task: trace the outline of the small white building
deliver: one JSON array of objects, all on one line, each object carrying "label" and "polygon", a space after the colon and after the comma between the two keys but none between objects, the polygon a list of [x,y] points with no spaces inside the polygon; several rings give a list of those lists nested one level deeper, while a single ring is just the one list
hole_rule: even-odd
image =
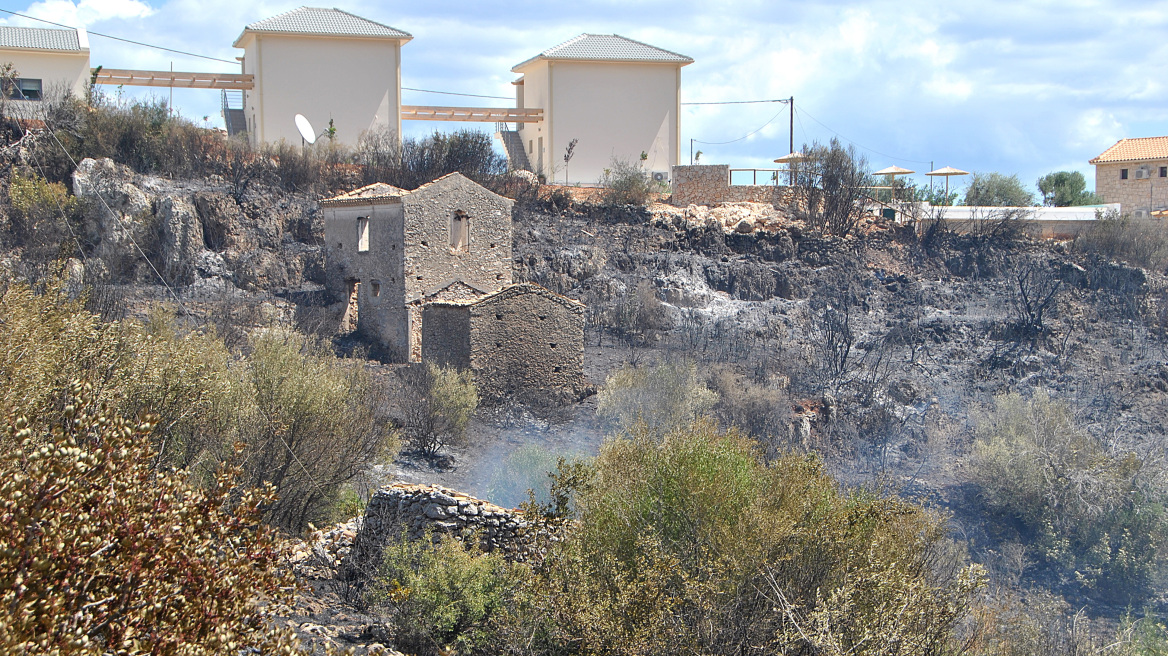
[{"label": "small white building", "polygon": [[400,71],[401,67],[401,46],[413,38],[409,33],[337,9],[302,7],[248,25],[233,45],[243,49],[242,73],[254,75],[254,89],[244,92],[243,107],[247,131],[253,144],[285,140],[291,143],[301,143],[301,136],[294,122],[295,114],[305,115],[318,135],[328,130],[331,119],[337,142],[355,146],[362,133],[371,130],[388,130],[401,135]]},{"label": "small white building", "polygon": [[[614,158],[638,162],[644,152],[643,168],[660,180],[667,180],[680,155],[680,102],[681,68],[693,62],[692,58],[617,35],[583,34],[520,63],[511,70],[522,75],[516,82],[516,108],[543,108],[543,121],[522,124],[511,140],[522,145],[530,169],[545,176],[550,181],[596,183]],[[574,138],[577,142],[565,175],[564,152]],[[518,155],[509,148],[513,168],[522,168]]]},{"label": "small white building", "polygon": [[40,101],[55,94],[71,93],[84,97],[91,77],[88,36],[84,30],[70,29],[51,29],[1,26],[0,31],[0,63],[11,63],[17,75],[15,82],[8,88],[3,89],[4,96],[9,101],[8,110],[10,114],[24,118],[38,118]]}]

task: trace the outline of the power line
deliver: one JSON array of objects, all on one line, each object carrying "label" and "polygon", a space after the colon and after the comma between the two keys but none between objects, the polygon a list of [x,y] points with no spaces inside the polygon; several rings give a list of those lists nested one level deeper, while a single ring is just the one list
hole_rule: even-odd
[{"label": "power line", "polygon": [[512,100],[515,98],[509,97],[474,94],[461,93],[422,89],[417,88],[401,87],[402,91],[411,91],[436,94],[467,97],[508,100]]},{"label": "power line", "polygon": [[742,141],[759,132],[772,123],[786,110],[782,109],[761,126],[757,129],[737,139],[723,142],[710,142],[693,139],[690,141],[707,145],[725,145]]},{"label": "power line", "polygon": [[790,99],[769,99],[765,100],[731,101],[696,102],[684,102],[679,104],[684,106],[699,105],[720,105],[743,104],[777,103],[789,103]]},{"label": "power line", "polygon": [[[217,58],[141,42],[92,31],[86,30],[87,33],[97,36],[141,46],[203,59],[231,64],[238,65],[238,61],[225,60]],[[4,9],[0,9],[1,12],[27,19],[75,30],[79,28],[35,17]]]},{"label": "power line", "polygon": [[899,157],[895,156],[872,149],[852,140],[824,124],[806,111],[805,106],[800,109],[801,113],[806,115],[821,126],[839,137],[860,148],[876,154],[896,160],[922,164],[928,164],[931,162]]}]

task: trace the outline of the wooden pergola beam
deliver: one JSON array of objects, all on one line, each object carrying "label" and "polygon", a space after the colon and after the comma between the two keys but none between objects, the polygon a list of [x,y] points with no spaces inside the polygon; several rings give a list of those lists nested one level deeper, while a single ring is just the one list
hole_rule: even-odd
[{"label": "wooden pergola beam", "polygon": [[206,73],[113,69],[101,68],[97,70],[94,80],[95,84],[137,86],[242,90],[254,89],[254,76],[249,74]]},{"label": "wooden pergola beam", "polygon": [[403,105],[401,109],[401,119],[409,120],[476,122],[502,122],[535,123],[543,120],[543,109],[493,108],[426,106]]}]

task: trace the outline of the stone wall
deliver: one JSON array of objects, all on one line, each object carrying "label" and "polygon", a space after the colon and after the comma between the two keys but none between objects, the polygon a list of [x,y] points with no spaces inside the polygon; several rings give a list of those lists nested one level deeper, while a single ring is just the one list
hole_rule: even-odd
[{"label": "stone wall", "polygon": [[[1161,167],[1168,167],[1168,160],[1150,160],[1137,162],[1107,163],[1096,164],[1096,192],[1107,203],[1120,203],[1122,213],[1130,213],[1140,210],[1152,210],[1168,208],[1168,177],[1160,177]],[[1152,177],[1135,180],[1136,170],[1146,166]],[[1129,177],[1123,180],[1120,172],[1126,168]]]},{"label": "stone wall", "polygon": [[487,552],[500,551],[510,560],[521,562],[536,561],[545,554],[547,542],[558,541],[560,535],[543,526],[536,526],[525,518],[520,511],[507,509],[440,486],[399,484],[381,487],[369,500],[363,521],[347,560],[341,567],[343,575],[349,577],[367,577],[378,570],[385,545],[403,538],[414,540],[431,535],[435,541],[448,537],[462,541],[477,539],[482,550]]},{"label": "stone wall", "polygon": [[422,307],[422,361],[456,369],[466,369],[470,367],[470,312],[468,307],[441,303],[430,303]]},{"label": "stone wall", "polygon": [[769,203],[776,207],[785,206],[794,199],[794,191],[790,187],[775,185],[730,185],[730,169],[728,165],[696,165],[682,166],[673,166],[672,176],[673,186],[672,204],[681,207],[692,205],[713,205],[722,203],[741,202]]},{"label": "stone wall", "polygon": [[[405,303],[418,300],[434,289],[460,280],[487,291],[496,290],[512,282],[512,200],[499,196],[459,174],[455,173],[443,177],[401,197],[404,214],[404,251]],[[469,224],[469,245],[464,249],[453,248],[451,242],[452,220],[457,213],[465,215]]]}]

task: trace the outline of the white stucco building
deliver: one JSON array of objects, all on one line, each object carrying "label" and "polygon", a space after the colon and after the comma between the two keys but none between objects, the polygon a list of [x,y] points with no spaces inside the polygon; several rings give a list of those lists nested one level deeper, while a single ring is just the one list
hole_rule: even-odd
[{"label": "white stucco building", "polygon": [[401,46],[413,38],[409,33],[336,9],[301,7],[248,25],[233,45],[243,49],[242,73],[254,75],[254,89],[244,92],[243,108],[248,135],[253,143],[286,141],[299,144],[302,138],[294,123],[295,114],[302,114],[309,120],[318,135],[325,131],[332,119],[337,141],[354,146],[365,130],[391,130],[401,135],[400,73],[401,67]]},{"label": "white stucco building", "polygon": [[582,34],[516,65],[511,71],[522,75],[515,83],[517,108],[543,108],[543,121],[519,125],[517,142],[522,142],[530,169],[560,183],[565,180],[564,152],[573,138],[578,140],[566,173],[568,182],[597,183],[614,157],[637,162],[645,152],[644,169],[666,180],[680,156],[680,100],[681,68],[693,62],[692,58],[617,35]]},{"label": "white stucco building", "polygon": [[84,30],[68,29],[50,29],[2,26],[0,30],[0,63],[11,63],[17,75],[15,84],[3,90],[11,114],[25,118],[37,118],[39,101],[52,94],[70,92],[81,97],[85,94],[90,78],[90,57],[88,37]]}]

